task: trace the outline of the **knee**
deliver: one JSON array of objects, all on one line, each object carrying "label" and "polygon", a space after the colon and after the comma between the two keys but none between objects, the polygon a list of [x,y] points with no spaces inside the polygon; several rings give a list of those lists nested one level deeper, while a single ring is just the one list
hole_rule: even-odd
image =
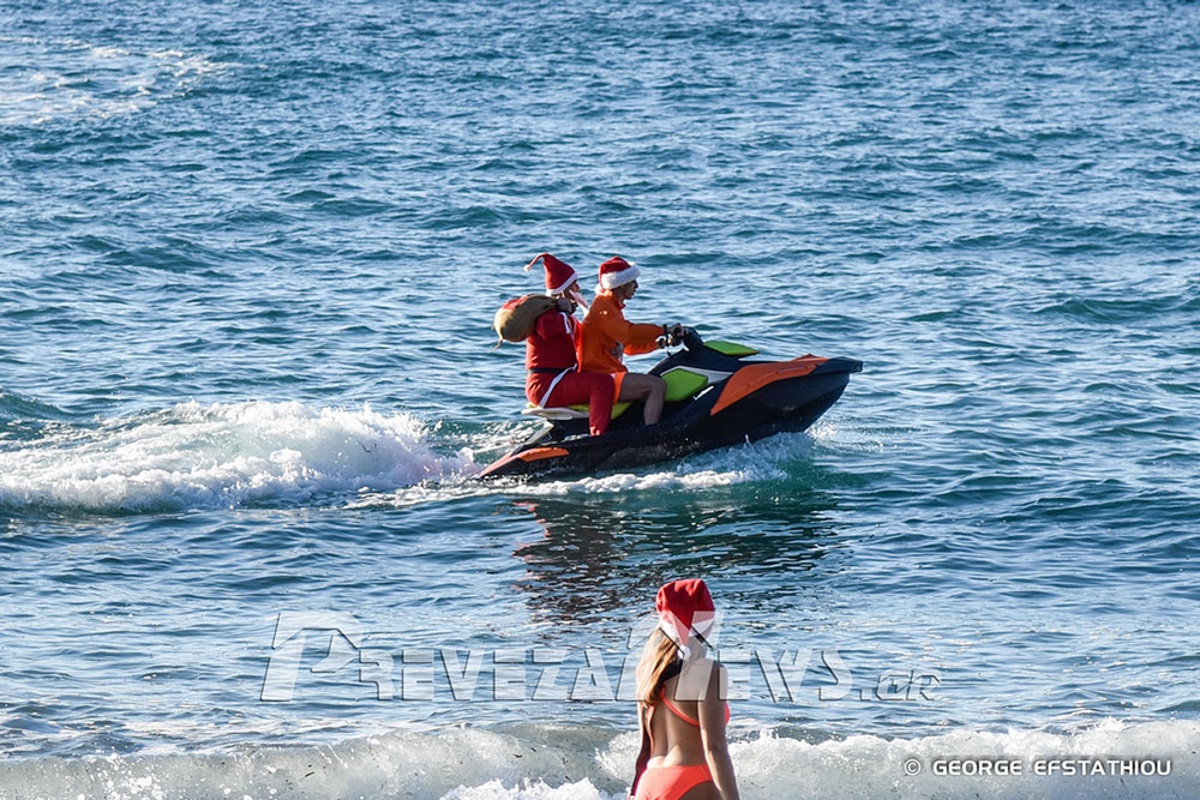
[{"label": "knee", "polygon": [[627,373],[622,383],[620,399],[625,400],[639,400],[660,397],[665,394],[665,381],[659,377],[646,374]]}]

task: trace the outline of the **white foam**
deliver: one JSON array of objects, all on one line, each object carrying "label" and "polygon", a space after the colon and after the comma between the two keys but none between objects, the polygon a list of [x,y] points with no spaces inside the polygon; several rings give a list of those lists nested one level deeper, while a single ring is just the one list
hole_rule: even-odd
[{"label": "white foam", "polygon": [[[637,740],[634,734],[528,725],[517,734],[458,728],[436,734],[395,733],[359,739],[332,746],[242,747],[223,753],[27,759],[0,763],[0,784],[18,796],[138,798],[144,797],[241,798],[409,797],[418,800],[610,800],[623,797],[632,775]],[[1071,735],[1027,730],[998,733],[962,731],[915,739],[887,739],[869,734],[814,743],[761,731],[730,745],[742,796],[768,800],[838,797],[853,800],[904,797],[979,798],[983,800],[1015,800],[1027,798],[1191,798],[1200,793],[1200,764],[1195,753],[1200,736],[1200,723],[1167,721],[1128,725],[1112,721]],[[1033,764],[1052,758],[1085,762],[1147,760],[1169,765],[1169,775],[1036,775]],[[936,774],[934,763],[1005,760],[1024,764],[1022,775],[957,776]]]},{"label": "white foam", "polygon": [[522,488],[522,494],[533,496],[561,496],[571,494],[612,494],[628,492],[684,490],[696,490],[743,483],[753,479],[753,474],[746,470],[723,471],[708,469],[689,473],[683,467],[675,470],[645,474],[621,473],[595,478],[589,477],[568,481],[552,481],[530,484]]},{"label": "white foam", "polygon": [[103,421],[95,429],[63,424],[50,426],[38,440],[8,443],[0,452],[0,506],[63,508],[105,512],[173,508],[238,506],[247,503],[304,502],[323,494],[363,490],[384,491],[454,476],[470,465],[469,456],[435,452],[426,424],[408,414],[383,415],[367,407],[357,410],[306,407],[299,403],[252,402],[203,406],[193,401],[154,414]]},{"label": "white foam", "polygon": [[571,480],[532,482],[522,488],[522,494],[530,496],[559,496],[571,494],[609,494],[650,491],[698,491],[741,484],[787,478],[787,474],[780,464],[807,454],[811,448],[811,438],[804,434],[788,434],[695,456],[656,471],[636,473],[615,473],[597,477],[587,477]]},{"label": "white foam", "polygon": [[524,781],[520,786],[509,786],[498,779],[476,787],[462,787],[446,794],[443,800],[614,800],[620,795],[607,795],[601,792],[587,780],[560,786],[550,786],[542,781]]},{"label": "white foam", "polygon": [[[401,507],[486,495],[519,493],[523,497],[558,497],[572,495],[606,495],[639,492],[701,491],[763,481],[786,479],[789,475],[782,465],[789,461],[806,457],[811,450],[813,438],[807,434],[785,434],[760,441],[704,453],[656,469],[651,467],[633,473],[623,472],[572,479],[501,479],[483,482],[466,480],[478,474],[487,462],[464,465],[459,471],[458,479],[438,484],[423,484],[403,488],[388,494],[364,494],[351,505],[356,508]],[[512,436],[491,436],[492,441],[476,441],[474,448],[464,448],[463,454],[472,458],[496,451],[499,443],[513,444]]]},{"label": "white foam", "polygon": [[69,39],[43,40],[32,37],[0,36],[0,125],[40,124],[52,120],[76,116],[108,117],[135,112],[152,106],[160,99],[186,91],[199,79],[226,66],[202,56],[169,50],[142,53],[116,47]]},{"label": "white foam", "polygon": [[[1021,798],[1143,798],[1194,797],[1200,789],[1200,763],[1195,754],[1200,727],[1196,722],[1160,722],[1129,726],[1110,720],[1094,728],[1067,735],[1036,731],[1011,731],[1004,733],[961,731],[913,740],[892,740],[865,735],[815,744],[763,734],[759,739],[735,744],[732,749],[744,794],[767,798],[816,798],[829,796],[829,787],[835,787],[840,798],[919,797],[973,797],[1006,800]],[[1156,771],[1143,775],[1119,775],[1132,762],[1154,762]],[[977,774],[982,770],[995,771],[997,764],[1018,765],[1019,774]],[[1099,761],[1106,774],[1083,775]],[[1066,762],[1075,763],[1074,774],[1063,774]],[[1165,763],[1169,775],[1155,774]]]},{"label": "white foam", "polygon": [[784,436],[701,455],[656,470],[554,481],[469,481],[480,471],[469,448],[453,449],[426,424],[408,414],[383,415],[366,406],[359,410],[312,408],[296,402],[253,402],[205,405],[190,401],[160,412],[96,422],[94,427],[55,422],[46,426],[40,439],[0,441],[0,507],[70,509],[104,513],[190,508],[234,507],[247,504],[308,502],[323,495],[355,492],[349,507],[400,507],[512,491],[517,484],[523,496],[601,495],[634,492],[697,491],[787,477],[780,464],[808,453],[812,440],[806,435]]}]

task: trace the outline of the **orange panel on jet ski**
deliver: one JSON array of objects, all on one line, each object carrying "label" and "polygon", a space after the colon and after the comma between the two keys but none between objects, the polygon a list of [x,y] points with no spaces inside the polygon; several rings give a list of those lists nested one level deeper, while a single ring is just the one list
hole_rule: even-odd
[{"label": "orange panel on jet ski", "polygon": [[565,449],[557,447],[543,447],[541,448],[536,448],[520,453],[516,457],[524,461],[530,462],[555,457],[569,455],[569,451]]},{"label": "orange panel on jet ski", "polygon": [[713,415],[766,386],[777,381],[807,376],[819,365],[825,363],[828,359],[811,356],[803,356],[787,362],[755,364],[744,367],[730,377],[710,412]]}]

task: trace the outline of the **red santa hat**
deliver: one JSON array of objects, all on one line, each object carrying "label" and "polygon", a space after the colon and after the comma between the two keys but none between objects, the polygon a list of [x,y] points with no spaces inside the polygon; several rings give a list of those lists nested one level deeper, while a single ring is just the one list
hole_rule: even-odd
[{"label": "red santa hat", "polygon": [[570,265],[549,253],[541,253],[534,258],[526,265],[525,270],[529,271],[539,260],[543,261],[545,272],[545,280],[547,293],[553,295],[562,293],[578,279],[576,272]]},{"label": "red santa hat", "polygon": [[640,273],[640,269],[634,264],[616,256],[602,263],[599,268],[599,283],[596,289],[597,293],[607,290],[609,291],[636,280]]},{"label": "red santa hat", "polygon": [[686,655],[690,650],[689,645],[693,636],[703,641],[715,622],[715,608],[710,592],[702,579],[676,580],[659,588],[656,600],[660,629],[680,647]]}]

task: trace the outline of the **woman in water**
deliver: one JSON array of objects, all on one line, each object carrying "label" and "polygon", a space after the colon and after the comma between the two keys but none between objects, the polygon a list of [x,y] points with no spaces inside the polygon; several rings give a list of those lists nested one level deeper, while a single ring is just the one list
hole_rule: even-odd
[{"label": "woman in water", "polygon": [[712,627],[715,607],[704,581],[694,579],[669,582],[659,590],[656,601],[660,626],[651,634],[637,671],[637,694],[642,745],[631,794],[637,800],[738,800],[739,796],[725,733],[729,712],[725,699],[728,675],[722,666],[708,657],[705,635]]}]

